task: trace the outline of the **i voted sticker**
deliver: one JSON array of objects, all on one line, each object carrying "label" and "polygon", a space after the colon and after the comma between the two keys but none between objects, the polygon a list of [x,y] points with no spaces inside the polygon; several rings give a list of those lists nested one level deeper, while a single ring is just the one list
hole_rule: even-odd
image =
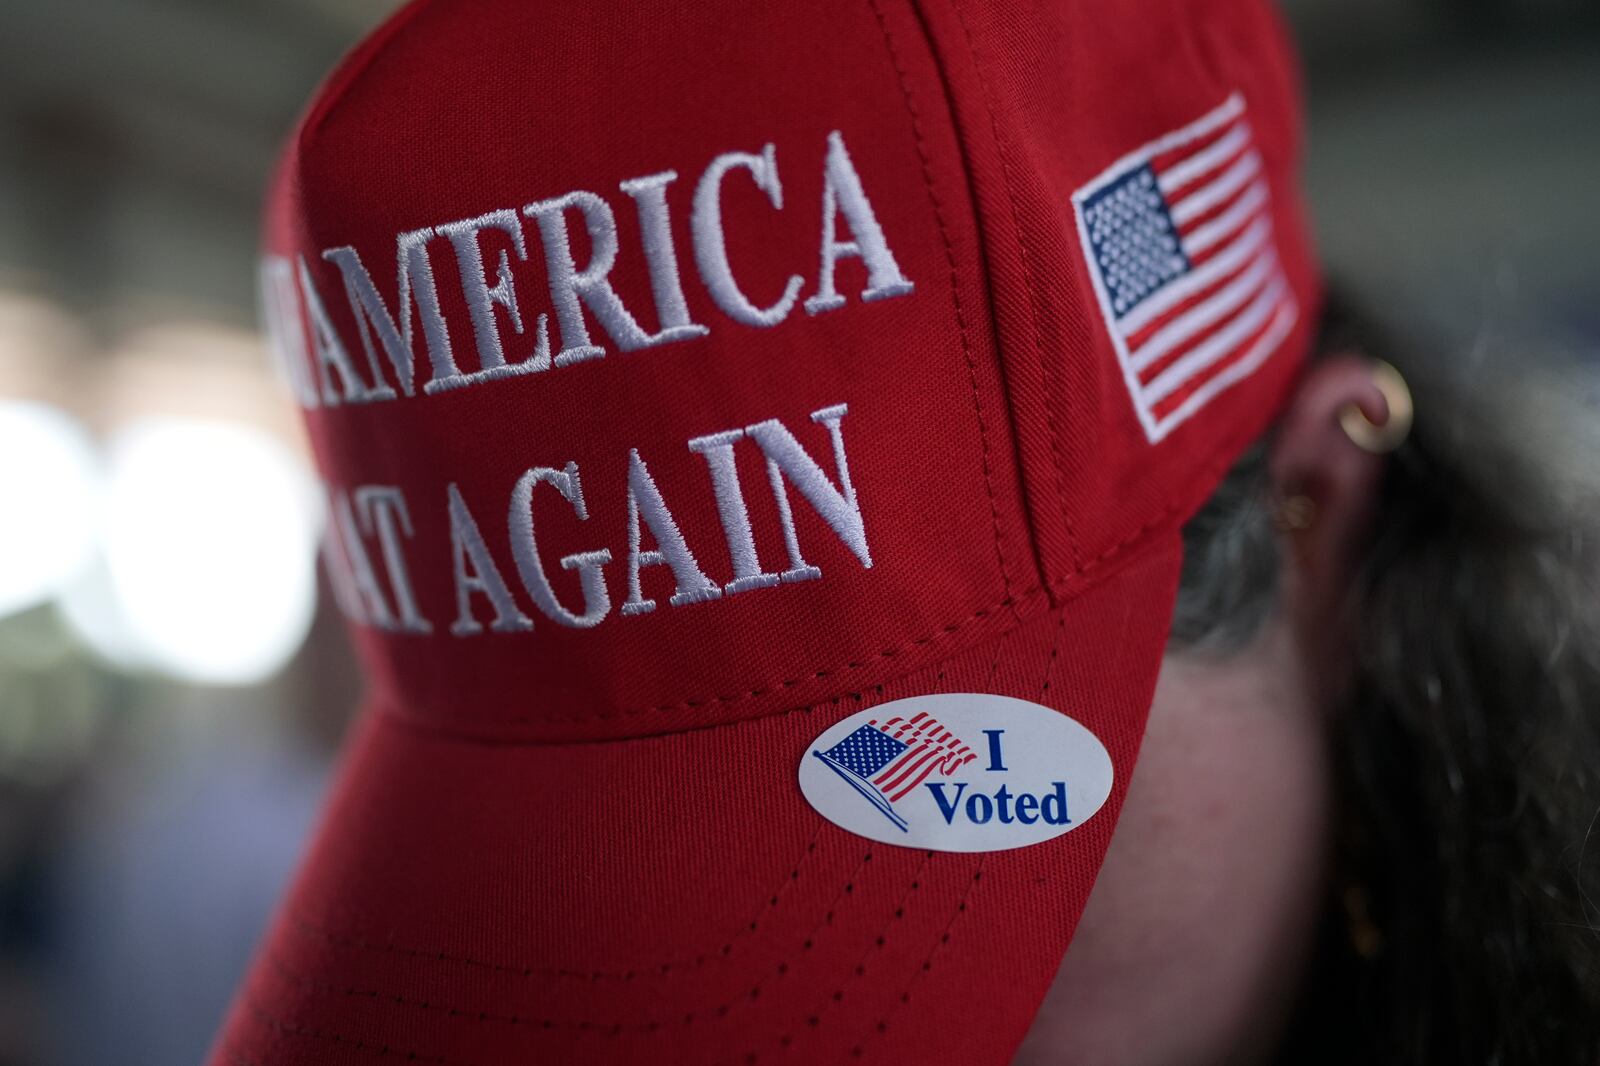
[{"label": "i voted sticker", "polygon": [[929,695],[898,700],[849,716],[822,733],[807,749],[799,767],[799,785],[808,802],[827,819],[850,832],[881,842],[948,852],[985,852],[1023,847],[1055,838],[1084,823],[1100,809],[1110,794],[1115,773],[1108,752],[1091,730],[1060,712],[1018,698],[969,693]]}]

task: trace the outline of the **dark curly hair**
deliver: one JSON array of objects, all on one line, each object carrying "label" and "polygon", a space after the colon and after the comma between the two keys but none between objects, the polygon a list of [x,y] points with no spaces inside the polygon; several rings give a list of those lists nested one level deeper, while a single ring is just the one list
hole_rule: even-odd
[{"label": "dark curly hair", "polygon": [[[1338,294],[1324,314],[1319,352],[1357,351],[1392,362],[1407,378],[1417,402],[1414,432],[1386,466],[1375,523],[1341,614],[1350,670],[1340,691],[1323,693],[1337,784],[1337,833],[1321,938],[1278,1060],[1286,1064],[1462,1064],[1552,1066],[1600,1063],[1600,521],[1600,428],[1592,373],[1560,358],[1500,354],[1486,342],[1465,354],[1397,338]],[[1186,563],[1172,639],[1175,647],[1223,656],[1249,638],[1276,604],[1277,559],[1264,442],[1245,456],[1185,531]]]}]

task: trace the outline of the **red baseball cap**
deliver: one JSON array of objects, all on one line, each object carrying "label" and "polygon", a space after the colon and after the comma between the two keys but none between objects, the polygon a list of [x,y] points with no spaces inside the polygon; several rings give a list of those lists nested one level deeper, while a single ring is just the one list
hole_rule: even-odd
[{"label": "red baseball cap", "polygon": [[1177,592],[1182,525],[1279,408],[1307,346],[1318,286],[1295,187],[1299,126],[1294,59],[1276,15],[1262,0],[1119,0],[1118,4],[956,0],[660,5],[419,0],[376,31],[329,79],[295,133],[271,193],[262,276],[267,325],[307,424],[329,498],[327,565],[370,683],[319,833],[239,995],[212,1059],[218,1063],[1007,1062],[1060,963],[1108,845],[1140,744]]}]

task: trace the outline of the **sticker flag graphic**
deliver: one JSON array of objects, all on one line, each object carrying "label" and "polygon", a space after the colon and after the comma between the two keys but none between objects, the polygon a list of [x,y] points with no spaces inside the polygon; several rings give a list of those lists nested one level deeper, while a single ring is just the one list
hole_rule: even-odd
[{"label": "sticker flag graphic", "polygon": [[880,726],[875,719],[866,723],[828,750],[811,753],[837,773],[901,831],[908,831],[907,821],[896,812],[893,804],[907,795],[937,770],[947,776],[977,757],[968,746],[925,711],[908,718],[892,717]]}]

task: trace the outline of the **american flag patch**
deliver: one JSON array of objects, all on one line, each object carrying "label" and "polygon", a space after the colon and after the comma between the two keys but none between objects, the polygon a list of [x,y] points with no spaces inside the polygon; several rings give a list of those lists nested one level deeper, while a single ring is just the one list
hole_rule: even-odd
[{"label": "american flag patch", "polygon": [[1098,300],[1142,425],[1152,443],[1158,441],[1226,389],[1250,375],[1266,361],[1295,325],[1299,309],[1276,252],[1269,189],[1241,96],[1236,95],[1192,124],[1153,141],[1115,164],[1073,196],[1081,240]]}]

